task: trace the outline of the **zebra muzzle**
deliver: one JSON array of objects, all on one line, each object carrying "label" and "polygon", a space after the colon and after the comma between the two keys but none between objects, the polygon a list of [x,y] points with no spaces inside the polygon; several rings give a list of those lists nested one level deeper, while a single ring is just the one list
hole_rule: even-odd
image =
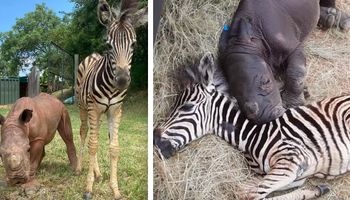
[{"label": "zebra muzzle", "polygon": [[163,138],[157,135],[154,135],[154,139],[153,142],[156,147],[161,155],[166,159],[170,158],[171,156],[175,154],[176,150],[168,139]]}]

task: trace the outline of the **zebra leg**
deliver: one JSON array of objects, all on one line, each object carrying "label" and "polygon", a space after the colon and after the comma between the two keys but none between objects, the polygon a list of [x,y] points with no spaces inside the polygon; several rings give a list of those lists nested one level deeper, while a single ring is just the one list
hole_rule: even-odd
[{"label": "zebra leg", "polygon": [[241,191],[239,193],[239,199],[263,199],[272,192],[280,190],[287,187],[295,182],[299,168],[297,165],[289,165],[285,163],[280,164],[276,163],[268,174],[262,177],[262,179],[258,181],[253,181],[252,183],[245,185],[245,188],[241,187]]},{"label": "zebra leg", "polygon": [[282,191],[287,190],[301,186],[305,183],[306,179],[300,179],[302,180],[297,180],[290,184],[284,187],[277,190],[278,191]]},{"label": "zebra leg", "polygon": [[296,106],[303,105],[305,104],[304,89],[304,84],[306,73],[306,60],[305,56],[303,52],[304,51],[302,47],[299,48],[301,49],[298,49],[290,55],[287,61],[287,66],[285,80],[285,90],[282,94],[282,99],[286,108],[294,107]]},{"label": "zebra leg", "polygon": [[119,146],[118,135],[118,131],[121,119],[122,114],[122,110],[120,105],[114,109],[110,109],[108,112],[108,118],[110,134],[110,144],[109,148],[110,152],[110,187],[112,190],[114,195],[114,199],[119,199],[122,197],[120,193],[118,188],[117,171],[117,165],[119,154],[119,150],[120,150]]},{"label": "zebra leg", "polygon": [[95,156],[94,172],[95,180],[96,182],[100,182],[102,178],[102,177],[99,167],[97,157],[97,152]]},{"label": "zebra leg", "polygon": [[88,116],[87,111],[81,108],[80,109],[80,118],[81,122],[80,129],[80,149],[78,157],[77,168],[76,172],[78,173],[76,174],[80,174],[82,170],[83,153],[84,149],[85,143],[88,130]]},{"label": "zebra leg", "polygon": [[307,189],[303,188],[298,189],[286,194],[270,198],[266,198],[266,200],[300,200],[313,199],[319,197],[324,194],[328,192],[329,192],[329,187],[325,185],[318,185],[320,186],[316,186]]},{"label": "zebra leg", "polygon": [[96,168],[96,164],[97,160],[95,158],[97,153],[98,147],[99,128],[100,124],[100,120],[101,114],[96,107],[92,107],[94,108],[89,108],[88,115],[90,128],[90,132],[88,145],[89,151],[89,167],[87,176],[87,180],[85,192],[83,196],[83,200],[87,200],[92,198],[92,187],[95,179],[94,175],[94,171]]}]

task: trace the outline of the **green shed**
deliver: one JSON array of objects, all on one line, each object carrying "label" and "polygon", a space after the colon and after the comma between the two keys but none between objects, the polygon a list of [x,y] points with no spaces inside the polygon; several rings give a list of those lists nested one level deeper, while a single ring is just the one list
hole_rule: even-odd
[{"label": "green shed", "polygon": [[0,77],[0,105],[9,104],[14,103],[20,96],[20,81],[18,77]]}]

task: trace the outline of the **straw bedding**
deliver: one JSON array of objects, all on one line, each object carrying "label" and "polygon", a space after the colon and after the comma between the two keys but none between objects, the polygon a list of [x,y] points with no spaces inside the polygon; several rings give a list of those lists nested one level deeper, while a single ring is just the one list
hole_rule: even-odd
[{"label": "straw bedding", "polygon": [[[171,78],[171,73],[184,66],[188,60],[196,59],[208,51],[216,53],[218,40],[224,22],[229,20],[239,1],[235,0],[180,0],[174,1],[166,0],[155,45],[154,64],[154,112],[155,126],[163,122],[169,112],[175,97],[179,89],[175,80]],[[207,136],[189,145],[170,159],[162,162],[154,152],[154,199],[236,199],[235,193],[236,187],[251,179],[254,175],[249,169],[244,160],[243,155],[234,148],[215,136]],[[350,92],[350,33],[343,33],[337,30],[323,31],[316,29],[306,43],[307,63],[308,68],[307,85],[312,96],[309,101],[318,100],[328,97]],[[350,172],[349,174],[331,181],[320,179],[310,179],[306,185],[327,184],[331,186],[331,191],[320,199],[350,199]],[[337,0],[338,7],[350,13],[350,0]]]}]

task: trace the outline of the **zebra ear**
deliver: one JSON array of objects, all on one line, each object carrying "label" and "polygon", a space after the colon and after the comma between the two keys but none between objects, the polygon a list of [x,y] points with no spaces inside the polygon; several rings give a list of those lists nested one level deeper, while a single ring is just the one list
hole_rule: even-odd
[{"label": "zebra ear", "polygon": [[132,20],[132,23],[135,28],[137,28],[146,24],[148,20],[148,8],[147,6],[137,11],[134,16]]},{"label": "zebra ear", "polygon": [[122,0],[120,6],[120,14],[119,21],[123,22],[126,21],[132,22],[132,17],[135,13],[138,7],[138,1],[136,0]]},{"label": "zebra ear", "polygon": [[97,9],[98,19],[102,25],[106,26],[107,27],[113,20],[113,16],[112,11],[110,7],[106,1],[107,0],[99,0],[98,6]]},{"label": "zebra ear", "polygon": [[201,58],[200,63],[198,67],[199,72],[200,72],[202,83],[206,84],[208,86],[212,84],[213,84],[214,72],[215,63],[214,61],[214,57],[212,53],[208,52]]}]

